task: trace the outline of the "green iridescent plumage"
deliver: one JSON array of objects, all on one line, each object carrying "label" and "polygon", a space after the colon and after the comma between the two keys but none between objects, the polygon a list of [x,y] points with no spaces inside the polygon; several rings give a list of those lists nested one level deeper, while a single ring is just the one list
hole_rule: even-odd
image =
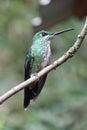
[{"label": "green iridescent plumage", "polygon": [[[50,45],[50,41],[54,36],[62,33],[65,32],[73,30],[74,29],[69,29],[62,31],[53,33],[49,32],[43,30],[39,32],[34,35],[32,45],[30,49],[28,51],[26,56],[24,68],[25,70],[25,80],[26,80],[36,73],[38,72],[46,66],[50,64],[51,50]],[[29,106],[30,100],[34,99],[38,96],[42,89],[44,85],[45,81],[47,77],[47,74],[46,74],[41,77],[40,78],[37,82],[35,82],[24,89],[24,108],[27,108],[28,104]]]}]

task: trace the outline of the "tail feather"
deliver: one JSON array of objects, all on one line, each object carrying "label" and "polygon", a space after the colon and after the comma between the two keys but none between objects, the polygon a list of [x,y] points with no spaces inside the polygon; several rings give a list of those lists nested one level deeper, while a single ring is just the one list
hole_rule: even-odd
[{"label": "tail feather", "polygon": [[24,91],[24,108],[26,109],[29,104],[30,104],[30,92],[29,88],[25,88]]},{"label": "tail feather", "polygon": [[31,85],[31,89],[28,88],[30,87],[25,88],[24,91],[24,108],[26,109],[30,103],[30,100],[35,99],[40,93],[44,85],[45,81],[47,77],[47,74],[43,75],[42,77],[40,77],[39,81],[36,82]]}]

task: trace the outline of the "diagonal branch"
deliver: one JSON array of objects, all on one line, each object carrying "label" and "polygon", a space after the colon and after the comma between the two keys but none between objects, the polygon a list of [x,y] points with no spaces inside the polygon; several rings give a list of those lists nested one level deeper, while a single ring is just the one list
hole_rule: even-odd
[{"label": "diagonal branch", "polygon": [[53,63],[46,67],[42,70],[35,76],[32,77],[16,86],[11,89],[1,96],[0,97],[0,104],[1,104],[7,100],[9,98],[18,92],[26,87],[30,84],[36,81],[43,75],[49,72],[62,64],[74,55],[80,47],[82,43],[83,40],[87,34],[87,19],[86,17],[86,21],[83,28],[81,32],[77,37],[76,41],[72,47],[62,56],[57,60],[53,62]]}]

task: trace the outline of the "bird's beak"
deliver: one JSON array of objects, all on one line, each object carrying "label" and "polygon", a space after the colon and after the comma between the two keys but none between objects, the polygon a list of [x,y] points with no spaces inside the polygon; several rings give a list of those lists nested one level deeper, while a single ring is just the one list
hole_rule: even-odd
[{"label": "bird's beak", "polygon": [[57,32],[53,33],[49,35],[49,39],[51,39],[55,36],[66,32],[74,30],[73,28],[71,28]]},{"label": "bird's beak", "polygon": [[56,32],[53,34],[54,36],[57,35],[70,31],[75,30],[73,28],[69,28],[69,29],[64,30],[57,32]]}]

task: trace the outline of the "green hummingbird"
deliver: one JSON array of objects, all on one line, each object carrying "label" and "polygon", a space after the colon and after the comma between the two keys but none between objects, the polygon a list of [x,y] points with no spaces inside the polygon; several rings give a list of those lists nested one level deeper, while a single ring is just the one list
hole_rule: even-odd
[{"label": "green hummingbird", "polygon": [[[43,30],[38,32],[34,35],[32,44],[30,48],[27,53],[24,66],[25,74],[25,79],[23,80],[26,80],[31,77],[35,74],[37,73],[45,67],[49,65],[50,64],[51,52],[51,46],[50,48],[51,39],[57,35],[73,30],[71,27],[70,29],[68,29],[61,31],[53,33],[51,32],[45,31]],[[39,78],[39,80],[29,85],[28,87],[24,88],[24,108],[26,109],[30,103],[30,100],[35,99],[40,93],[43,87],[47,77],[47,74],[45,74]]]}]

